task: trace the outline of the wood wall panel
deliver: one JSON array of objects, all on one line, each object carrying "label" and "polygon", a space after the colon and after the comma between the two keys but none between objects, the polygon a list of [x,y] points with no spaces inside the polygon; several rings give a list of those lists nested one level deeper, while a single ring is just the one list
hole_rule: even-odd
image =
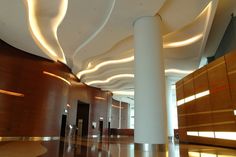
[{"label": "wood wall panel", "polygon": [[179,81],[176,83],[176,96],[177,100],[180,100],[184,98],[184,94],[183,85],[183,80]]},{"label": "wood wall panel", "polygon": [[[104,117],[104,128],[106,128],[108,122],[107,120],[108,108],[111,103],[111,98],[112,96],[110,92],[104,92],[96,88],[89,87],[79,82],[71,72],[69,68],[63,64],[32,55],[12,47],[0,40],[0,89],[3,89],[23,93],[25,97],[18,97],[6,95],[0,93],[0,136],[59,136],[61,127],[61,118],[68,102],[70,105],[67,122],[68,126],[70,124],[74,125],[76,122],[77,106],[78,100],[91,104],[90,111],[89,134],[98,134],[98,129],[92,129],[91,124],[92,121],[98,121],[100,116]],[[72,83],[72,87],[63,81],[54,77],[43,74],[43,70],[58,75],[68,80]],[[95,96],[105,97],[105,100],[96,100]]]},{"label": "wood wall panel", "polygon": [[[204,91],[210,90],[210,94],[200,98],[196,98],[189,102],[183,104],[177,107],[178,109],[179,131],[181,132],[180,141],[206,144],[236,147],[236,140],[232,141],[228,140],[223,140],[211,138],[192,136],[187,136],[187,131],[207,131],[236,132],[236,116],[233,112],[236,108],[236,51],[226,55],[203,67],[197,70],[176,83],[176,88],[177,86],[176,92],[177,98],[183,95],[182,99],[186,98],[191,95],[195,95]],[[183,85],[183,90],[180,90],[181,85]]]},{"label": "wood wall panel", "polygon": [[231,94],[232,104],[235,110],[236,108],[236,51],[232,51],[234,52],[228,53],[229,54],[225,55],[225,59],[227,67],[227,74],[229,79],[230,89]]}]

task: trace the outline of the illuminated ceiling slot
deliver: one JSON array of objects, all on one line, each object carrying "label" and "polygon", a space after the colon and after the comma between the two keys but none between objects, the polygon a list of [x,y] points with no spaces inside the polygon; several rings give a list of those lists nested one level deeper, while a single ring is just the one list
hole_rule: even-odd
[{"label": "illuminated ceiling slot", "polygon": [[236,110],[234,110],[234,115],[236,115]]},{"label": "illuminated ceiling slot", "polygon": [[19,97],[24,97],[24,94],[11,91],[5,90],[0,89],[0,93],[3,94],[14,96]]},{"label": "illuminated ceiling slot", "polygon": [[72,85],[71,84],[69,81],[62,77],[52,73],[45,71],[42,72],[47,75],[48,75],[61,80],[68,84],[68,85]]},{"label": "illuminated ceiling slot", "polygon": [[201,38],[202,40],[203,34],[199,34],[195,36],[185,40],[176,42],[166,43],[163,45],[163,48],[173,48],[185,46],[192,44],[200,40]]},{"label": "illuminated ceiling slot", "polygon": [[118,74],[120,75],[115,75],[106,79],[107,80],[97,80],[89,82],[86,82],[87,85],[98,84],[104,84],[109,82],[115,79],[120,78],[134,78],[134,74]]},{"label": "illuminated ceiling slot", "polygon": [[167,69],[166,68],[165,73],[171,73],[184,74],[189,74],[193,72],[194,71],[186,70],[172,69]]},{"label": "illuminated ceiling slot", "polygon": [[134,91],[112,91],[113,94],[120,95],[125,95],[134,96]]},{"label": "illuminated ceiling slot", "polygon": [[59,49],[61,52],[60,56],[58,56],[57,52],[54,48],[47,40],[42,32],[42,29],[40,25],[39,27],[39,23],[38,19],[39,17],[37,14],[37,6],[38,8],[37,1],[35,0],[26,0],[28,11],[28,13],[29,23],[32,35],[36,42],[42,49],[44,51],[54,60],[58,60],[66,64],[66,60],[64,54],[64,53],[59,43],[57,35],[57,30],[60,24],[64,18],[65,17],[68,5],[68,0],[61,0],[61,4],[60,5],[58,14],[51,20],[51,26],[53,37],[55,40]]},{"label": "illuminated ceiling slot", "polygon": [[[90,69],[87,69],[82,71],[77,74],[77,77],[80,78],[81,78],[82,75],[94,72],[96,71],[102,67],[107,66],[107,65],[118,64],[130,62],[134,60],[134,56],[132,56],[127,58],[116,60],[111,60],[107,61],[97,64],[94,68]],[[91,67],[91,63],[90,62],[88,66],[90,65]],[[130,49],[129,51],[131,51]],[[133,49],[132,50],[133,52]]]}]

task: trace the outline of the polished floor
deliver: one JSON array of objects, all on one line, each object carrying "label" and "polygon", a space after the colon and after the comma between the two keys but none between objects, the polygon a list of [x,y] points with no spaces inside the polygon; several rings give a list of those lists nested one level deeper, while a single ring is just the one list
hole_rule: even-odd
[{"label": "polished floor", "polygon": [[236,157],[236,150],[234,149],[197,145],[179,144],[169,143],[167,151],[163,152],[156,152],[152,153],[148,152],[143,152],[135,150],[134,147],[133,139],[128,137],[122,137],[118,138],[105,138],[101,139],[95,138],[71,140],[72,139],[66,139],[59,141],[36,142],[32,141],[20,141],[4,142],[0,142],[0,157]]}]

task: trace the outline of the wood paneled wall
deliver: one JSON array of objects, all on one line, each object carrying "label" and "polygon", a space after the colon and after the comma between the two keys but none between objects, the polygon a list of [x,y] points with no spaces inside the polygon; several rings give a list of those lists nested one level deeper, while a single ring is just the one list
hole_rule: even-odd
[{"label": "wood paneled wall", "polygon": [[187,136],[187,131],[209,131],[236,132],[236,117],[234,114],[234,110],[236,110],[236,51],[232,52],[197,70],[176,83],[176,91],[177,101],[182,100],[190,96],[209,90],[210,94],[193,100],[178,106],[178,111],[179,133],[180,141],[206,144],[226,146],[232,147],[236,147],[236,140],[222,140],[218,139],[193,136]]},{"label": "wood paneled wall", "polygon": [[[92,129],[91,124],[92,121],[98,121],[100,117],[104,117],[104,128],[107,128],[107,115],[108,107],[111,103],[112,94],[109,92],[104,92],[99,89],[89,87],[79,82],[71,72],[71,71],[68,67],[61,63],[55,62],[32,55],[13,47],[0,40],[0,89],[5,90],[12,91],[24,94],[24,97],[18,97],[0,93],[0,136],[59,136],[61,127],[61,118],[68,103],[70,106],[68,116],[68,124],[75,124],[76,120],[77,104],[78,100],[85,102],[90,104],[89,127],[89,134],[97,134],[99,129]],[[57,75],[66,79],[73,84],[70,86],[60,79],[47,75],[43,74],[43,70]],[[94,97],[99,96],[104,98],[104,100],[99,100]]]}]

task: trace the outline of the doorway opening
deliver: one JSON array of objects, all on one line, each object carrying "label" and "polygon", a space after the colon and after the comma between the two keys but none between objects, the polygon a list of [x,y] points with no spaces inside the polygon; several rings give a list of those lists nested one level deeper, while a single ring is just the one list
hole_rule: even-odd
[{"label": "doorway opening", "polygon": [[63,114],[62,116],[61,125],[61,130],[60,135],[61,137],[65,137],[66,127],[67,117],[68,116]]},{"label": "doorway opening", "polygon": [[76,134],[81,137],[82,136],[88,136],[89,116],[89,109],[90,105],[86,103],[79,101],[78,100],[77,108],[77,112],[76,125],[78,129]]}]

